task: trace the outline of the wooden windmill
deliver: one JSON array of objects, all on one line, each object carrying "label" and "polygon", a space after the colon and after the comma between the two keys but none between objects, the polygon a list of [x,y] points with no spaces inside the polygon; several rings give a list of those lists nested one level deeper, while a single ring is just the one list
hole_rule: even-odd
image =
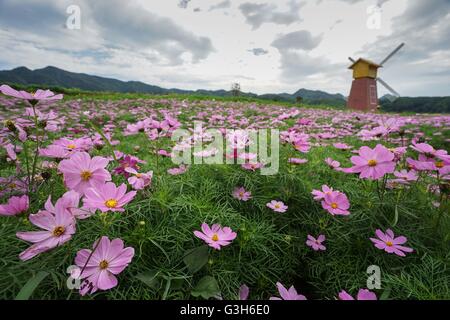
[{"label": "wooden windmill", "polygon": [[381,83],[384,87],[396,97],[400,96],[397,92],[384,81],[377,76],[378,69],[384,66],[384,64],[396,54],[404,45],[404,43],[402,43],[379,64],[366,59],[361,59],[355,60],[350,57],[349,59],[352,63],[349,69],[353,70],[353,81],[351,91],[348,99],[347,106],[352,109],[367,111],[375,110],[378,106],[377,82]]}]

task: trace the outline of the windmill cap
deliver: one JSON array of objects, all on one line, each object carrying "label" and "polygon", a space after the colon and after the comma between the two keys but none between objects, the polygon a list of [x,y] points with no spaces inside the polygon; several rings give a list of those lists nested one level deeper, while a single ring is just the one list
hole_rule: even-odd
[{"label": "windmill cap", "polygon": [[359,63],[364,63],[373,66],[377,68],[381,68],[383,66],[371,61],[366,59],[360,58],[352,64],[349,68],[349,69],[353,69],[355,65]]}]

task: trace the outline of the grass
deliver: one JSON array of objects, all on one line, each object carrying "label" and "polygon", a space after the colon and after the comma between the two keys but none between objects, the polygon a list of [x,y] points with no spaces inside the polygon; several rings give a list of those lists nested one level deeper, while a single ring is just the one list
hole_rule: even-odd
[{"label": "grass", "polygon": [[[142,171],[154,170],[153,188],[139,193],[122,214],[99,214],[77,223],[77,233],[68,243],[26,262],[21,262],[17,255],[29,246],[15,237],[16,231],[35,230],[25,217],[1,217],[0,222],[0,299],[13,299],[29,280],[41,271],[49,273],[39,284],[30,297],[40,299],[193,299],[191,292],[205,275],[216,280],[222,296],[226,299],[237,299],[239,287],[244,283],[249,286],[251,299],[265,299],[277,294],[275,284],[278,280],[288,286],[293,285],[310,299],[334,299],[343,288],[352,294],[366,287],[367,267],[377,265],[381,268],[382,288],[376,294],[389,299],[450,299],[449,279],[450,219],[447,211],[436,228],[437,217],[448,207],[435,208],[431,203],[435,199],[426,188],[434,181],[428,176],[408,189],[389,190],[381,202],[376,192],[376,183],[329,169],[323,161],[328,157],[340,161],[343,167],[349,167],[351,152],[338,150],[330,146],[314,146],[306,156],[296,152],[288,145],[282,145],[280,156],[280,172],[272,177],[242,170],[238,165],[194,165],[182,176],[169,176],[166,171],[174,166],[169,159],[156,158],[150,151],[155,145],[143,135],[123,136],[123,128],[155,113],[159,118],[164,110],[181,110],[178,119],[188,128],[197,112],[206,112],[206,120],[216,113],[249,119],[249,123],[263,121],[267,127],[278,110],[289,111],[292,105],[271,105],[226,99],[200,99],[196,97],[163,96],[155,98],[141,95],[102,95],[93,97],[76,96],[53,108],[60,115],[66,116],[68,122],[59,133],[48,133],[46,145],[58,137],[70,135],[69,127],[87,128],[86,134],[94,133],[82,111],[88,111],[94,116],[92,122],[103,129],[106,124],[114,124],[114,139],[121,142],[116,149],[147,161]],[[68,267],[73,264],[76,252],[83,248],[91,248],[94,241],[103,235],[123,239],[126,245],[134,247],[136,253],[131,264],[119,277],[119,285],[113,289],[81,298],[76,291],[67,289]],[[189,272],[184,260],[188,251],[204,245],[192,233],[204,222],[229,226],[239,234],[231,245],[219,251],[208,249],[207,263],[197,272]],[[336,139],[358,148],[364,145],[374,146],[381,141],[363,142],[354,135],[365,125],[374,125],[374,121],[363,115],[359,121],[347,112],[331,109],[301,108],[299,117],[314,118],[324,129],[327,124],[340,131],[350,123],[352,134]],[[326,183],[347,194],[351,204],[351,215],[347,217],[332,217],[311,197],[311,191]],[[408,236],[408,245],[416,251],[403,258],[388,254],[375,248],[369,239],[377,228],[393,228],[396,234]],[[41,210],[49,194],[55,202],[65,191],[61,175],[53,168],[50,179],[41,182],[38,192],[32,194],[30,214]],[[409,127],[409,138],[421,130],[436,148],[449,149],[449,121],[442,127],[432,127],[429,120]],[[316,253],[304,244],[308,235],[326,234],[327,251]],[[253,198],[250,202],[239,202],[230,196],[236,186],[243,186],[252,192]],[[277,214],[265,207],[273,199],[281,200],[290,207],[286,214]],[[287,164],[287,158],[298,155],[309,160],[307,164],[293,167]],[[2,160],[0,176],[5,177],[14,174],[14,165]],[[110,156],[112,149],[105,147],[91,151],[92,155]],[[14,118],[22,114],[19,109],[0,113],[5,118]],[[117,184],[127,182],[123,177],[114,174],[113,181]],[[167,149],[172,143],[165,138],[159,146]],[[393,137],[380,142],[387,146],[393,146]],[[285,129],[296,121],[290,119],[280,126]],[[333,124],[333,119],[343,114],[345,119]],[[189,108],[180,109],[183,99]],[[225,121],[224,126],[233,126]]]}]

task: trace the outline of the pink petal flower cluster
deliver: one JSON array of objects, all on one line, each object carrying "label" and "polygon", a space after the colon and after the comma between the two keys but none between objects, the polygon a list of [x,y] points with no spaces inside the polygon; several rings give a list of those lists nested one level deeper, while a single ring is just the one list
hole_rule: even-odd
[{"label": "pink petal flower cluster", "polygon": [[194,231],[194,235],[199,238],[203,240],[211,247],[217,250],[221,250],[221,247],[229,245],[236,238],[237,234],[236,232],[233,232],[231,228],[227,227],[222,228],[219,224],[214,224],[210,229],[209,224],[203,223],[201,227],[202,232],[198,231]]},{"label": "pink petal flower cluster", "polygon": [[232,194],[233,198],[237,199],[238,200],[246,202],[252,198],[251,193],[250,191],[246,191],[243,187],[239,187],[234,190]]},{"label": "pink petal flower cluster", "polygon": [[46,101],[51,101],[60,100],[63,98],[63,94],[55,95],[51,90],[43,90],[39,89],[34,93],[29,93],[25,91],[18,91],[14,89],[7,85],[0,86],[0,91],[5,95],[20,99],[26,100],[31,102]]},{"label": "pink petal flower cluster", "polygon": [[391,229],[387,229],[385,234],[380,229],[376,229],[375,233],[378,238],[369,238],[374,243],[375,247],[386,252],[391,254],[393,253],[399,256],[403,257],[407,256],[404,254],[413,252],[413,249],[408,247],[402,246],[403,244],[407,242],[407,238],[403,236],[395,237],[393,232]]},{"label": "pink petal flower cluster", "polygon": [[339,171],[338,169],[339,169],[341,165],[340,162],[337,161],[332,159],[333,158],[326,158],[325,161],[326,164],[332,169]]},{"label": "pink petal flower cluster", "polygon": [[396,164],[394,161],[394,154],[382,145],[378,144],[374,149],[372,149],[366,146],[360,148],[359,152],[359,156],[355,156],[351,157],[351,161],[354,166],[350,169],[354,173],[360,173],[360,179],[366,179],[377,180],[381,178],[385,175],[394,172]]},{"label": "pink petal flower cluster", "polygon": [[289,158],[288,161],[288,163],[295,165],[298,165],[307,163],[308,161],[307,159],[297,158]]},{"label": "pink petal flower cluster", "polygon": [[[377,300],[377,298],[376,294],[366,289],[360,289],[358,292],[356,299],[357,300]],[[338,300],[355,300],[351,295],[344,290],[342,290],[339,294],[338,298],[340,299]]]},{"label": "pink petal flower cluster", "polygon": [[244,285],[241,286],[239,290],[239,300],[241,300],[243,301],[248,299],[249,293],[250,290],[248,286],[244,284]]},{"label": "pink petal flower cluster", "polygon": [[327,194],[332,194],[330,193],[334,192],[333,188],[326,185],[322,185],[322,190],[314,190],[310,193],[315,197],[313,199],[317,201],[320,201],[324,199]]},{"label": "pink petal flower cluster", "polygon": [[280,213],[284,213],[288,210],[288,206],[283,203],[283,202],[275,200],[272,200],[272,201],[266,204],[266,206],[276,212]]},{"label": "pink petal flower cluster", "polygon": [[340,191],[336,191],[332,188],[326,185],[322,185],[322,190],[314,190],[311,192],[314,197],[314,201],[320,201],[323,208],[333,215],[348,215],[351,213],[347,210],[350,208],[350,203],[346,195]]},{"label": "pink petal flower cluster", "polygon": [[106,181],[111,181],[111,174],[106,170],[109,160],[105,158],[96,156],[91,159],[90,155],[85,152],[77,152],[70,157],[70,159],[66,159],[60,162],[58,169],[63,173],[65,186],[83,195],[89,188],[101,188]]},{"label": "pink petal flower cluster", "polygon": [[119,166],[112,171],[116,174],[120,174],[124,176],[125,178],[129,178],[131,173],[127,171],[127,168],[130,168],[136,170],[136,171],[140,169],[139,164],[143,164],[146,163],[146,162],[134,156],[130,155],[123,155],[119,161]]},{"label": "pink petal flower cluster", "polygon": [[24,261],[31,259],[37,255],[61,245],[70,240],[76,229],[76,220],[72,214],[67,209],[65,201],[57,201],[54,207],[49,205],[47,200],[47,208],[51,210],[40,211],[36,214],[31,214],[29,217],[30,222],[34,225],[44,230],[41,231],[21,232],[16,233],[17,237],[33,244],[19,255],[19,258]]},{"label": "pink petal flower cluster", "polygon": [[146,173],[140,173],[135,170],[136,169],[130,168],[126,168],[125,171],[131,175],[128,179],[128,183],[136,190],[141,190],[151,185],[152,180],[153,176],[153,171],[150,171]]},{"label": "pink petal flower cluster", "polygon": [[346,216],[351,214],[348,210],[350,207],[350,203],[347,197],[344,193],[336,191],[333,192],[325,195],[325,196],[321,203],[323,208],[333,215],[342,215]]},{"label": "pink petal flower cluster", "polygon": [[27,211],[29,207],[29,199],[27,195],[24,195],[20,197],[14,196],[10,198],[9,197],[7,204],[0,205],[0,216],[11,216],[18,215]]},{"label": "pink petal flower cluster", "polygon": [[279,282],[276,283],[280,296],[281,297],[271,297],[270,300],[307,300],[305,296],[297,293],[296,289],[292,286],[288,289],[287,289]]},{"label": "pink petal flower cluster", "polygon": [[320,251],[318,250],[325,251],[326,249],[326,247],[322,244],[326,239],[325,235],[319,235],[317,238],[317,239],[310,235],[308,235],[307,238],[306,245],[310,247],[315,251]]},{"label": "pink petal flower cluster", "polygon": [[84,280],[80,289],[80,294],[85,295],[89,293],[93,293],[99,290],[108,290],[117,286],[118,282],[116,275],[120,274],[131,262],[135,252],[133,247],[124,247],[124,242],[120,239],[115,239],[111,241],[108,237],[104,236],[95,242],[93,246],[94,250],[83,249],[78,252],[75,258],[75,263],[81,270],[79,278]]},{"label": "pink petal flower cluster", "polygon": [[122,212],[126,210],[123,207],[131,201],[132,201],[136,194],[136,191],[131,191],[127,193],[127,188],[126,184],[123,184],[118,187],[112,182],[109,182],[98,188],[90,188],[86,190],[83,200],[85,207],[90,209],[99,210],[102,212],[106,212],[110,211],[115,212]]},{"label": "pink petal flower cluster", "polygon": [[188,170],[188,166],[184,165],[180,165],[179,167],[172,168],[167,170],[167,172],[171,175],[179,175],[183,174]]}]

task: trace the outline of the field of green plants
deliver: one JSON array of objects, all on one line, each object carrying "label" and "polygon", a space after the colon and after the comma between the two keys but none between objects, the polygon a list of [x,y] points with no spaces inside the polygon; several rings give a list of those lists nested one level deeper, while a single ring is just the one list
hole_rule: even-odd
[{"label": "field of green plants", "polygon": [[[2,86],[0,98],[0,299],[7,299],[270,299],[320,300],[325,299],[450,299],[450,154],[450,115],[360,113],[329,108],[314,108],[258,102],[149,96],[133,97],[62,97],[45,90],[29,93]],[[279,151],[269,157],[280,161],[275,174],[264,174],[264,168],[273,165],[251,149],[256,143],[251,132],[279,130],[279,136],[270,139],[270,146],[279,144]],[[200,145],[205,149],[192,153],[191,162],[176,163],[174,154]],[[214,129],[231,149],[211,147],[215,140],[207,129]],[[229,163],[204,164],[213,158]],[[182,128],[189,136],[175,137]],[[193,128],[195,123],[202,123],[202,130]]]}]

